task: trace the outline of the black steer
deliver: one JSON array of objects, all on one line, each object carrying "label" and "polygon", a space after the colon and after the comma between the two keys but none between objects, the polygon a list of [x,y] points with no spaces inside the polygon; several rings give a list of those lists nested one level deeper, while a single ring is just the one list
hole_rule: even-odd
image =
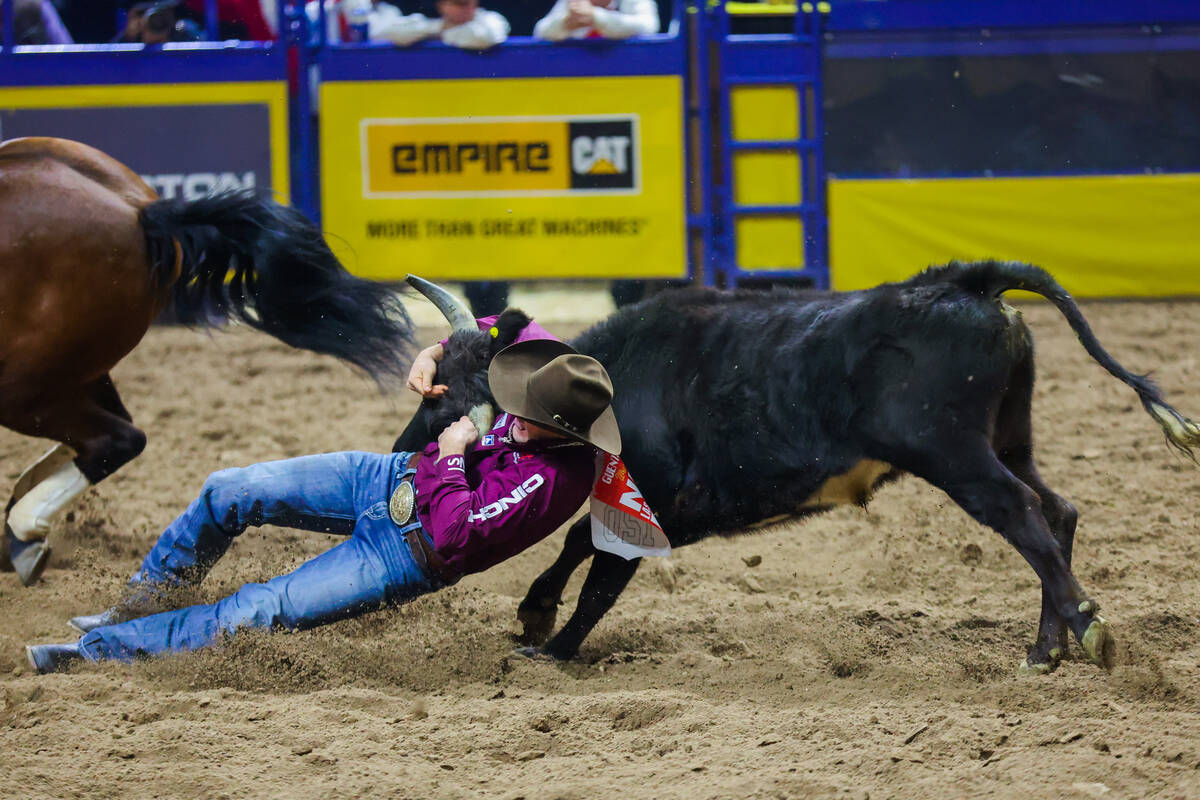
[{"label": "black steer", "polygon": [[[690,289],[665,293],[621,310],[570,343],[606,366],[615,388],[614,406],[624,442],[623,458],[675,547],[775,518],[806,516],[842,503],[864,503],[878,485],[907,471],[943,490],[976,520],[995,529],[1020,552],[1041,579],[1043,600],[1039,631],[1023,668],[1038,671],[1054,670],[1073,632],[1089,659],[1104,665],[1111,656],[1112,638],[1107,624],[1070,571],[1076,509],[1042,482],[1033,460],[1031,414],[1034,367],[1032,338],[1019,314],[999,298],[1009,288],[1043,294],[1061,311],[1089,354],[1114,376],[1134,389],[1173,445],[1187,452],[1200,442],[1200,427],[1174,410],[1147,378],[1129,373],[1104,351],[1070,296],[1043,270],[1025,264],[986,262],[931,268],[906,281],[852,293],[761,292]],[[555,563],[535,580],[518,611],[527,641],[554,658],[570,659],[634,574],[639,563],[593,549],[587,517],[575,522]],[[448,422],[482,399],[478,382],[473,397],[450,392],[441,403],[425,403],[410,427],[430,440],[433,407]],[[574,613],[561,630],[548,641],[567,578],[589,556],[594,557]],[[448,358],[439,368],[440,382],[459,366]],[[412,450],[420,438],[406,432],[398,443]]]},{"label": "black steer", "polygon": [[413,418],[394,444],[393,452],[421,451],[448,426],[480,405],[494,403],[487,381],[487,369],[494,355],[515,341],[519,333],[530,321],[530,317],[515,308],[502,312],[489,332],[480,332],[472,320],[469,330],[454,331],[445,343],[443,357],[438,367],[437,380],[448,387],[445,399],[423,399]]}]

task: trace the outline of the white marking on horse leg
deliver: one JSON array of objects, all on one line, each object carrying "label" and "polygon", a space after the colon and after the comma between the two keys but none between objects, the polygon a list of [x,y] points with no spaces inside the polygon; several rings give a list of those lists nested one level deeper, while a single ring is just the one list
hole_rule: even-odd
[{"label": "white marking on horse leg", "polygon": [[24,542],[44,540],[55,517],[80,497],[91,484],[74,463],[69,461],[48,477],[29,490],[12,508],[8,516],[7,524],[16,538]]},{"label": "white marking on horse leg", "polygon": [[65,464],[74,460],[77,455],[73,449],[62,444],[57,444],[22,472],[14,486],[11,499],[17,502],[35,486],[44,481],[56,472]]}]

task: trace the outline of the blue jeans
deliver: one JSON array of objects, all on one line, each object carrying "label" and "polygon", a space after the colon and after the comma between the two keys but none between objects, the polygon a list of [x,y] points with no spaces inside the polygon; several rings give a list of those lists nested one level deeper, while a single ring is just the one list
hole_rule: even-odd
[{"label": "blue jeans", "polygon": [[351,538],[289,573],[262,584],[245,584],[234,594],[212,605],[198,605],[95,629],[80,638],[80,650],[86,658],[130,660],[134,657],[200,648],[241,627],[305,629],[358,615],[385,605],[411,599],[443,586],[415,561],[403,534],[421,524],[413,521],[402,528],[392,521],[387,505],[392,491],[406,473],[410,453],[341,452],[266,463],[212,473],[195,501],[164,531],[130,583],[151,590],[156,586],[199,582],[245,528],[268,524],[347,535]]}]

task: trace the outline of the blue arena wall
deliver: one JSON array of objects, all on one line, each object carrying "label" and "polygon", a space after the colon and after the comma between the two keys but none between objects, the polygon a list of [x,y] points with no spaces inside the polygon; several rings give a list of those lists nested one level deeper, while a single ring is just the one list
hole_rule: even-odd
[{"label": "blue arena wall", "polygon": [[[1200,114],[1200,8],[1189,2],[851,2],[813,8],[744,3],[677,9],[663,34],[636,41],[553,44],[517,37],[486,53],[465,52],[434,43],[403,49],[371,44],[329,45],[292,5],[280,3],[281,42],[206,42],[170,45],[14,46],[12,0],[5,0],[0,71],[0,136],[59,135],[86,140],[124,160],[166,195],[248,186],[296,204],[347,243],[363,274],[396,278],[409,268],[441,277],[685,277],[711,284],[800,276],[821,287],[853,288],[910,273],[928,261],[993,256],[1040,260],[1079,294],[1200,294],[1187,254],[1194,176],[1200,174]],[[450,183],[374,191],[362,129],[378,135],[464,133],[466,124],[525,125],[528,132],[563,129],[564,146],[629,140],[631,180],[563,177],[565,188],[509,185],[511,204],[496,196],[471,199]],[[618,90],[592,107],[571,101],[574,86],[597,92],[607,82],[633,99],[640,84],[654,103],[623,101]],[[525,92],[509,104],[488,99],[487,84]],[[605,136],[574,135],[607,121]],[[989,228],[1002,198],[1009,213]],[[1086,124],[1071,124],[1066,111],[1083,113]],[[445,130],[428,128],[429,119],[447,120]]]}]

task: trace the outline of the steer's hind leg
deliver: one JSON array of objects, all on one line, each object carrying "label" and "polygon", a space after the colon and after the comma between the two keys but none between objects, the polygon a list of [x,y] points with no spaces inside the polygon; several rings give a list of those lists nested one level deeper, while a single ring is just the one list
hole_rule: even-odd
[{"label": "steer's hind leg", "polygon": [[572,525],[568,531],[562,551],[553,564],[534,580],[518,609],[518,620],[524,625],[519,640],[523,645],[537,646],[545,642],[553,630],[562,593],[570,577],[580,564],[595,552],[591,543],[590,518],[585,516]]},{"label": "steer's hind leg", "polygon": [[[1059,547],[1067,567],[1071,568],[1073,541],[1077,519],[1077,511],[1073,505],[1053,492],[1042,480],[1033,463],[1031,450],[1024,453],[1010,451],[999,452],[1000,459],[1017,477],[1037,494],[1041,502],[1041,510]],[[1025,672],[1052,672],[1067,651],[1069,625],[1057,609],[1048,591],[1043,585],[1041,614],[1037,638],[1023,666]],[[1091,600],[1093,612],[1098,610],[1098,604]]]},{"label": "steer's hind leg", "polygon": [[[1015,365],[997,415],[993,444],[1000,461],[1021,481],[1032,489],[1040,499],[1042,512],[1069,568],[1072,563],[1072,549],[1078,514],[1074,506],[1049,488],[1038,473],[1033,459],[1031,408],[1033,381],[1033,362],[1030,356]],[[1023,671],[1042,673],[1053,671],[1068,649],[1068,624],[1057,611],[1048,592],[1043,587],[1041,616],[1037,638],[1022,667]]]},{"label": "steer's hind leg", "polygon": [[559,660],[567,660],[574,657],[583,641],[603,616],[613,605],[636,571],[641,559],[628,560],[608,552],[596,551],[572,616],[564,626],[540,651]]},{"label": "steer's hind leg", "polygon": [[1106,666],[1111,656],[1112,641],[1106,622],[1096,614],[1097,606],[1086,595],[1072,574],[1060,545],[1056,539],[1042,510],[1042,499],[1005,466],[982,436],[950,432],[946,435],[929,437],[920,452],[898,453],[890,462],[923,478],[943,490],[976,520],[996,530],[1017,549],[1038,575],[1052,610],[1065,621],[1093,661]]}]

